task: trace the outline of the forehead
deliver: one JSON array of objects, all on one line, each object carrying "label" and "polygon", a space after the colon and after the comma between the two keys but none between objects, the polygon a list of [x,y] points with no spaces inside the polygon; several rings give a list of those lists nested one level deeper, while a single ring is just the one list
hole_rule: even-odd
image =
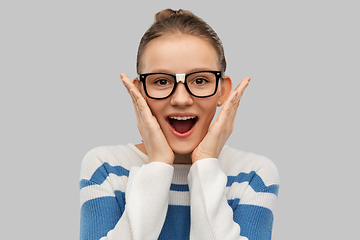
[{"label": "forehead", "polygon": [[149,42],[144,52],[141,60],[142,62],[142,73],[165,71],[171,73],[185,73],[196,70],[220,70],[219,62],[217,54],[212,45],[205,40],[199,37],[185,34],[172,34],[170,35],[166,35],[155,39]]}]

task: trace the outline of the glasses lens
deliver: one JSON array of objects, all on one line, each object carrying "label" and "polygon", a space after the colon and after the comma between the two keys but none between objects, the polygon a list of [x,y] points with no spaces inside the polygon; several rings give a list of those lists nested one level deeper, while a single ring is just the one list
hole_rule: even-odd
[{"label": "glasses lens", "polygon": [[172,76],[164,74],[153,74],[147,76],[145,82],[148,95],[154,98],[163,98],[168,96],[172,91],[175,84],[175,80]]},{"label": "glasses lens", "polygon": [[207,96],[214,94],[216,87],[216,77],[214,73],[208,72],[199,72],[201,73],[196,73],[192,74],[187,77],[187,84],[190,91],[196,96],[202,97]]}]

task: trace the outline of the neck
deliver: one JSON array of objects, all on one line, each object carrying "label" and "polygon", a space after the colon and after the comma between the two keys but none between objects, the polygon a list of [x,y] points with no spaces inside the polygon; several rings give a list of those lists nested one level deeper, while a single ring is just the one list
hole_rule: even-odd
[{"label": "neck", "polygon": [[[192,164],[191,153],[185,154],[181,154],[175,153],[174,165],[175,164]],[[146,149],[143,143],[135,145],[137,148],[145,154],[147,155]]]},{"label": "neck", "polygon": [[175,164],[192,164],[191,153],[185,154],[181,154],[175,153],[174,165]]}]

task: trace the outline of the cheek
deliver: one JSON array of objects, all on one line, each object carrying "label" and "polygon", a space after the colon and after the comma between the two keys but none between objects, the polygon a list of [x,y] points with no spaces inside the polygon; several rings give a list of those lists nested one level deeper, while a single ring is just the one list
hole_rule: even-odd
[{"label": "cheek", "polygon": [[146,97],[147,98],[145,98],[149,107],[151,111],[153,116],[159,121],[160,120],[163,113],[164,108],[165,110],[166,103],[162,102],[165,100],[158,100],[150,99]]},{"label": "cheek", "polygon": [[212,120],[216,112],[217,106],[217,98],[214,97],[214,99],[205,99],[208,100],[212,100],[210,101],[204,101],[199,103],[200,108],[201,106],[202,111],[202,115],[205,116],[205,121],[208,123],[210,123]]}]

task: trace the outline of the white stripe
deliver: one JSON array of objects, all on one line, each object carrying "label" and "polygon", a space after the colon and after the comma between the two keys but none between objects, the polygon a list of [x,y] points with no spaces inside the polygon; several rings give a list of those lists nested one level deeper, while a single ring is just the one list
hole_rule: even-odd
[{"label": "white stripe", "polygon": [[255,192],[252,187],[247,183],[249,182],[238,183],[234,182],[231,187],[226,187],[225,192],[227,199],[234,199],[238,198],[240,199],[240,203],[238,204],[247,204],[259,206],[263,207],[268,208],[273,211],[273,205],[277,198],[277,197],[274,193]]},{"label": "white stripe", "polygon": [[114,191],[118,190],[119,191],[124,192],[126,191],[126,187],[128,179],[128,177],[126,176],[118,176],[115,174],[110,173],[105,182],[110,182],[113,190]]},{"label": "white stripe", "polygon": [[80,190],[80,206],[81,206],[86,202],[93,199],[102,197],[111,196],[115,197],[114,191],[111,189],[105,188],[101,185],[90,185],[92,186],[85,187]]},{"label": "white stripe", "polygon": [[[133,145],[127,146],[123,146],[120,145],[116,146],[103,146],[97,147],[91,150],[84,156],[81,167],[80,180],[84,179],[89,180],[97,169],[105,163],[107,163],[114,167],[120,166],[123,168],[128,170],[132,166],[140,166],[144,164],[146,160],[142,158],[135,152],[129,149],[131,148],[137,149],[135,146],[131,147]],[[123,159],[129,159],[129,161],[120,161],[119,156],[122,156]],[[139,150],[136,151],[140,152]],[[146,157],[146,155],[143,156]]]},{"label": "white stripe", "polygon": [[231,186],[227,187],[226,186],[225,193],[226,197],[227,195],[227,199],[233,199],[237,198],[241,199],[243,195],[247,188],[251,187],[248,182],[241,182],[243,183],[234,182]]},{"label": "white stripe", "polygon": [[239,204],[253,205],[267,208],[271,210],[272,212],[274,209],[274,203],[276,202],[277,196],[271,193],[265,193],[259,192],[257,193],[252,190],[252,189],[250,190],[254,192],[252,193],[246,193],[244,197],[241,199],[240,200]]},{"label": "white stripe", "polygon": [[115,196],[115,195],[114,191],[119,190],[117,191],[125,192],[126,188],[126,185],[128,178],[127,176],[120,176],[120,177],[114,174],[110,173],[106,180],[100,185],[92,185],[85,187],[80,190],[80,201],[81,205],[86,201],[101,197],[110,196]]},{"label": "white stripe", "polygon": [[180,192],[178,191],[170,191],[169,195],[170,195],[169,199],[169,203],[170,205],[174,205],[189,206],[190,204],[190,195],[189,191]]},{"label": "white stripe", "polygon": [[260,177],[266,186],[274,185],[275,184],[279,184],[278,172],[276,167],[272,161],[267,158],[263,156],[252,153],[240,151],[229,147],[225,146],[223,150],[220,154],[219,159],[229,159],[229,161],[219,161],[221,169],[224,171],[227,176],[236,176],[240,173],[245,173],[247,174],[253,171]]}]

